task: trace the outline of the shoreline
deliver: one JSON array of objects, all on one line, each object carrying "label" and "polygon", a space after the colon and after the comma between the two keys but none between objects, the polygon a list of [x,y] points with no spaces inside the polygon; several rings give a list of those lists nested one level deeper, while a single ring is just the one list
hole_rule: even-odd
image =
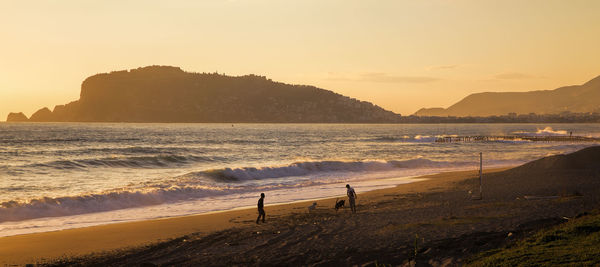
[{"label": "shoreline", "polygon": [[[91,223],[89,221],[105,215],[110,217],[117,213],[127,213],[127,211],[135,213],[140,213],[149,208],[166,207],[178,203],[165,203],[156,205],[137,207],[90,213],[79,214],[64,216],[36,218],[20,221],[8,221],[2,223],[16,223],[34,221],[34,224],[22,229],[16,229],[7,230],[10,234],[0,233],[0,238],[22,235],[37,234],[83,228],[115,224],[169,219],[189,216],[193,216],[255,208],[255,199],[252,199],[252,204],[244,203],[244,206],[220,209],[179,214],[172,214],[141,217],[120,217],[119,220],[113,221],[108,220]],[[424,176],[453,172],[470,170],[466,168],[451,168],[430,173],[410,174],[407,176],[391,176],[384,178],[369,179],[350,181],[352,185],[362,189],[362,193],[383,189],[390,188],[409,183],[413,183],[422,180]],[[325,193],[298,200],[293,197],[286,199],[279,198],[265,206],[283,205],[345,197],[345,190],[344,186],[348,182],[336,183],[324,185],[329,188],[328,192],[321,184],[320,189],[325,189]],[[62,223],[64,217],[67,221],[71,221],[70,226],[56,226],[57,221]],[[275,192],[281,196],[281,190],[277,189],[275,190],[264,191],[268,195],[267,199],[274,199],[268,194]],[[331,194],[330,188],[339,188],[338,192],[343,194]],[[507,166],[495,166],[490,169],[504,168]],[[95,218],[86,218],[86,216],[91,216]],[[282,189],[285,193],[286,189]]]},{"label": "shoreline", "polygon": [[[96,227],[117,224],[132,223],[159,220],[166,220],[194,216],[208,215],[246,210],[254,210],[256,207],[252,204],[247,206],[243,206],[218,210],[214,210],[196,213],[179,215],[150,218],[135,219],[123,221],[119,221],[78,227],[51,230],[40,232],[22,233],[4,236],[0,236],[0,239],[10,237],[25,235],[39,234],[69,230]],[[428,180],[422,177],[447,173],[460,172],[468,170],[458,170],[442,171],[437,173],[399,177],[357,181],[351,184],[367,184],[373,182],[406,181],[401,183],[393,183],[382,185],[383,184],[372,185],[376,189],[373,189],[362,191],[362,194],[374,191],[386,189],[421,181]],[[300,200],[283,201],[265,204],[265,207],[269,207],[302,203],[307,203],[316,201],[329,200],[335,198],[345,198],[346,194],[341,194],[337,195],[331,195],[320,197],[309,198]],[[47,217],[45,218],[36,218],[31,220],[45,219],[50,218],[61,218],[59,217]],[[136,207],[128,209],[142,209],[147,207]],[[76,215],[71,215],[66,217],[74,216],[89,215],[87,214],[80,214]],[[340,185],[341,189],[344,185],[344,183],[330,185]],[[115,211],[106,211],[102,212],[97,212],[101,214]],[[159,204],[162,205],[171,205],[169,204]],[[11,223],[15,221],[7,221]],[[344,188],[339,190],[346,190]]]},{"label": "shoreline", "polygon": [[[38,263],[53,259],[64,257],[80,256],[85,254],[132,248],[164,241],[194,233],[205,235],[224,230],[255,225],[256,212],[254,208],[242,207],[229,210],[217,211],[201,214],[127,222],[123,222],[55,231],[0,237],[0,264],[17,264]],[[466,171],[454,171],[407,178],[411,180],[422,179],[417,181],[365,192],[359,193],[358,206],[379,202],[388,198],[387,193],[399,191],[422,193],[438,191],[452,183],[470,178],[477,173],[476,169]],[[328,197],[267,205],[267,221],[275,221],[281,217],[299,213],[306,213],[309,205],[317,201],[319,210],[332,208],[336,197]],[[486,174],[508,169],[508,167],[486,170]]]}]

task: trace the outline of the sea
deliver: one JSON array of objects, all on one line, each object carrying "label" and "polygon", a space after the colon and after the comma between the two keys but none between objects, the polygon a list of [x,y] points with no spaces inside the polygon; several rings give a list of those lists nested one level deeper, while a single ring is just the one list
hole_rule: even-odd
[{"label": "sea", "polygon": [[439,143],[435,139],[448,136],[549,135],[564,135],[600,137],[600,124],[143,124],[121,123],[0,123],[0,236],[7,236],[132,221],[163,218],[229,210],[255,206],[260,193],[265,193],[267,205],[330,197],[345,197],[345,184],[353,186],[358,193],[415,181],[414,177],[449,171],[479,169],[479,153],[483,154],[483,169],[514,166],[546,156],[570,152],[599,144],[595,142],[533,142],[524,140]]}]

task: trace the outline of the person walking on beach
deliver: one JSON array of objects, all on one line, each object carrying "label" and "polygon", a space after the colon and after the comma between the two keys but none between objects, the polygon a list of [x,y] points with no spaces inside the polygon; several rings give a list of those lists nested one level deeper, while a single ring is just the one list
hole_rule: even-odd
[{"label": "person walking on beach", "polygon": [[346,186],[347,190],[347,194],[349,199],[349,204],[351,208],[352,212],[352,213],[356,213],[355,198],[356,200],[357,196],[354,189],[348,184]]},{"label": "person walking on beach", "polygon": [[261,196],[259,200],[258,201],[258,205],[257,203],[258,208],[258,212],[259,214],[257,218],[256,223],[259,224],[259,221],[262,215],[262,221],[264,224],[265,220],[264,202],[265,194],[263,193],[261,193]]}]

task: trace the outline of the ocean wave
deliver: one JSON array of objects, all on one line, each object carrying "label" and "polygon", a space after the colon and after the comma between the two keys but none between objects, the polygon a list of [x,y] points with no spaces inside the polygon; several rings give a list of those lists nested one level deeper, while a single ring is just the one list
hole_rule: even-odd
[{"label": "ocean wave", "polygon": [[543,129],[538,128],[536,132],[531,132],[519,131],[513,133],[520,136],[566,136],[570,134],[565,130],[555,130],[551,127],[548,126]]},{"label": "ocean wave", "polygon": [[169,146],[163,147],[137,146],[132,146],[130,147],[121,147],[87,148],[71,150],[62,150],[52,151],[52,154],[61,155],[83,155],[90,154],[113,155],[153,155],[176,154],[190,154],[199,153],[203,152],[202,149],[194,148]]},{"label": "ocean wave", "polygon": [[[276,189],[300,188],[318,185],[346,182],[350,172],[368,172],[389,171],[405,169],[459,167],[472,163],[434,161],[421,158],[416,159],[392,161],[321,161],[299,162],[283,166],[279,166],[255,168],[228,168],[190,173],[157,183],[151,184],[139,184],[101,193],[72,196],[34,199],[27,202],[9,201],[0,204],[0,222],[75,215],[164,204],[210,197],[258,191],[266,191]],[[81,162],[73,163],[63,163],[69,166],[81,166]],[[242,183],[249,180],[261,180],[261,183]],[[353,175],[355,180],[363,174]],[[293,179],[276,179],[298,176]]]},{"label": "ocean wave", "polygon": [[183,200],[202,196],[215,195],[222,190],[206,188],[179,188],[175,187],[164,189],[154,189],[127,191],[116,191],[103,193],[78,196],[52,198],[48,197],[32,200],[26,203],[11,201],[0,203],[0,222],[11,221],[17,221],[37,218],[66,216],[114,210],[155,205]]},{"label": "ocean wave", "polygon": [[187,152],[191,152],[194,150],[186,147],[159,147],[137,146],[133,146],[131,147],[105,148],[90,148],[78,150],[73,152],[87,153],[90,152],[97,152],[117,154],[155,154],[164,153]]},{"label": "ocean wave", "polygon": [[154,185],[141,189],[125,189],[106,192],[102,193],[63,197],[46,197],[25,202],[11,201],[0,203],[0,223],[10,221],[19,221],[39,218],[68,216],[125,209],[173,203],[204,198],[243,193],[254,191],[266,191],[276,189],[286,189],[342,182],[341,177],[325,180],[300,180],[288,183],[267,183],[253,186],[247,185],[212,185],[174,186],[163,183]]},{"label": "ocean wave", "polygon": [[43,168],[50,168],[62,170],[73,169],[82,169],[102,167],[119,168],[161,168],[193,163],[198,162],[206,162],[215,161],[216,158],[192,155],[182,155],[164,154],[164,155],[129,157],[111,157],[95,159],[60,160],[43,163],[31,164],[24,167]]},{"label": "ocean wave", "polygon": [[417,159],[389,161],[319,161],[299,162],[284,166],[250,167],[217,169],[204,171],[188,174],[188,176],[207,177],[219,182],[225,182],[255,180],[300,176],[304,176],[317,173],[332,172],[359,172],[388,171],[399,168],[433,168],[458,167],[473,163],[458,162],[434,161],[422,158]]},{"label": "ocean wave", "polygon": [[75,148],[65,149],[52,149],[48,150],[40,149],[23,149],[19,150],[15,149],[0,151],[0,156],[19,156],[23,157],[40,155],[58,157],[79,157],[83,156],[90,157],[94,156],[99,157],[116,156],[140,156],[188,154],[199,154],[211,152],[204,148],[177,147],[173,146],[160,147],[138,146],[132,146],[130,147],[105,147],[101,148],[95,147]]},{"label": "ocean wave", "polygon": [[109,143],[135,141],[140,141],[143,139],[135,138],[80,138],[50,138],[42,139],[44,138],[36,139],[30,139],[8,138],[0,139],[0,143],[13,144],[27,144],[32,143],[36,144],[45,143],[54,143],[87,142]]}]

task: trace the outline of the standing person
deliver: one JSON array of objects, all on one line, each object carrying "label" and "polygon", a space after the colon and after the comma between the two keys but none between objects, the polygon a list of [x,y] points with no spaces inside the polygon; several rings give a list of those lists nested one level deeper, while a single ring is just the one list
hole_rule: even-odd
[{"label": "standing person", "polygon": [[347,194],[349,199],[349,203],[352,211],[352,213],[356,213],[355,198],[356,200],[357,196],[354,189],[348,184],[346,186],[347,190]]},{"label": "standing person", "polygon": [[259,224],[259,220],[261,217],[262,215],[262,221],[264,224],[265,220],[265,214],[266,216],[264,209],[264,202],[265,194],[263,193],[261,193],[261,196],[259,200],[258,201],[258,205],[257,203],[258,208],[258,212],[259,214],[257,218],[256,223]]}]

